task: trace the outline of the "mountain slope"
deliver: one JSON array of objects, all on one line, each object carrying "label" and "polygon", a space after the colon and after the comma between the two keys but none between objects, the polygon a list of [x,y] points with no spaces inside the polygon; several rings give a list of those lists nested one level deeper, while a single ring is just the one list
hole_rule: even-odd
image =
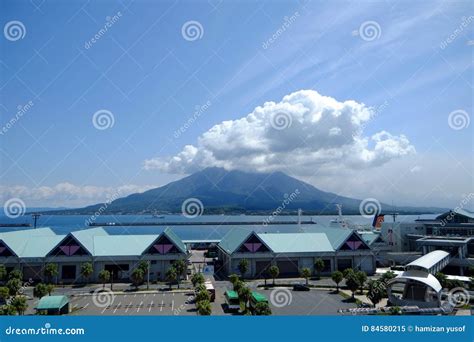
[{"label": "mountain slope", "polygon": [[[224,213],[242,213],[271,212],[275,210],[290,196],[292,200],[285,204],[285,212],[295,212],[299,207],[308,213],[317,214],[332,214],[336,212],[334,204],[339,203],[343,205],[345,213],[359,214],[360,200],[341,196],[331,193],[322,191],[309,184],[289,176],[281,172],[276,172],[267,174],[238,171],[229,171],[219,168],[208,168],[161,187],[123,197],[116,200],[107,205],[99,204],[79,209],[67,210],[61,213],[69,213],[90,214],[106,206],[104,213],[128,213],[181,212],[181,205],[187,198],[198,198],[203,204],[205,214]],[[388,205],[382,204],[384,211],[398,210],[400,212],[437,212],[443,209],[431,208],[394,208]]]}]

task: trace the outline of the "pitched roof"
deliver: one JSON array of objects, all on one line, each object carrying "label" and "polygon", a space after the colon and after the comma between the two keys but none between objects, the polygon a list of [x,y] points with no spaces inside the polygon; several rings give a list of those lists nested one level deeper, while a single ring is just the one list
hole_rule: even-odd
[{"label": "pitched roof", "polygon": [[235,228],[228,231],[218,244],[220,248],[227,252],[227,253],[232,254],[247,238],[252,232],[245,229]]},{"label": "pitched roof", "polygon": [[19,257],[31,258],[45,257],[59,244],[70,235],[75,239],[94,256],[138,256],[142,254],[148,246],[162,235],[165,235],[182,253],[186,253],[187,250],[185,245],[182,241],[171,229],[167,229],[161,234],[135,235],[109,235],[106,230],[100,227],[75,231],[65,235],[56,234],[49,228],[45,228],[18,230],[8,232],[0,233],[0,240],[14,252]]},{"label": "pitched roof", "polygon": [[39,228],[37,229],[28,229],[5,232],[0,233],[0,239],[19,257],[43,257],[63,239],[66,235],[57,235],[49,228]]},{"label": "pitched roof", "polygon": [[136,256],[141,255],[146,248],[154,241],[156,240],[157,235],[109,235],[105,236],[94,236],[94,256]]},{"label": "pitched roof", "polygon": [[331,252],[334,250],[325,233],[277,233],[265,234],[257,234],[269,248],[275,253],[293,253],[316,252]]},{"label": "pitched roof", "polygon": [[45,296],[40,299],[36,307],[37,310],[62,309],[61,308],[69,302],[69,300],[67,296],[63,296],[59,295],[57,296]]}]

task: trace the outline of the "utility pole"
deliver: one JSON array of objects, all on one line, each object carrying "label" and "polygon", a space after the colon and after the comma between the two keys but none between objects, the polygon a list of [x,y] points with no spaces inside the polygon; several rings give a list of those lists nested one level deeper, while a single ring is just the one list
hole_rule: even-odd
[{"label": "utility pole", "polygon": [[38,218],[42,215],[38,213],[32,213],[31,215],[33,219],[34,223],[34,226],[35,230],[37,226],[37,222]]}]

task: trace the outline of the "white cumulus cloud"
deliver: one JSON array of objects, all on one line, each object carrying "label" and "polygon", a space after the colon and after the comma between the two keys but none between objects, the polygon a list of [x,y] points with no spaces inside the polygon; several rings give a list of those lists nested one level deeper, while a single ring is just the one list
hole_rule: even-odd
[{"label": "white cumulus cloud", "polygon": [[284,97],[281,102],[267,102],[257,107],[245,117],[235,120],[223,121],[202,134],[195,145],[186,145],[176,156],[152,158],[144,161],[144,168],[148,170],[156,169],[168,173],[187,174],[211,166],[262,172],[291,169],[293,175],[303,175],[318,172],[331,172],[339,168],[358,169],[379,166],[397,158],[415,153],[415,149],[404,135],[393,135],[386,131],[382,131],[371,136],[364,136],[363,128],[375,113],[372,108],[352,100],[341,102],[312,90],[300,90]]}]

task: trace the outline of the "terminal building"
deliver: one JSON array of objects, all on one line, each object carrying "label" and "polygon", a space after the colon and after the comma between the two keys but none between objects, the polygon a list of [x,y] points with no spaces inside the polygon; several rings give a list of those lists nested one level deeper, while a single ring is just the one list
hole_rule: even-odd
[{"label": "terminal building", "polygon": [[450,262],[446,269],[446,273],[464,275],[467,269],[474,264],[474,213],[468,211],[460,208],[456,208],[438,216],[433,219],[419,219],[409,222],[403,222],[383,223],[381,229],[381,236],[390,249],[381,259],[389,264],[398,264],[401,262],[412,261],[420,256],[436,250],[444,250],[450,254]]},{"label": "terminal building", "polygon": [[278,266],[281,277],[289,277],[298,276],[302,268],[309,268],[313,273],[315,260],[319,258],[324,261],[325,267],[322,273],[327,275],[336,270],[343,270],[349,268],[365,271],[369,275],[374,273],[376,268],[376,259],[368,243],[376,241],[376,237],[368,237],[365,241],[357,231],[346,228],[312,227],[308,232],[288,233],[262,233],[241,229],[233,229],[221,239],[218,245],[218,259],[225,274],[240,273],[238,267],[240,260],[245,259],[249,260],[249,268],[246,277],[260,278],[268,277],[266,270],[272,265]]},{"label": "terminal building", "polygon": [[[44,268],[46,264],[53,263],[58,265],[58,274],[54,281],[65,283],[88,281],[99,282],[98,276],[101,270],[107,270],[113,274],[114,281],[128,281],[131,273],[140,261],[149,261],[150,281],[164,279],[166,271],[176,260],[188,258],[189,253],[184,243],[171,229],[166,229],[162,234],[146,235],[116,235],[110,234],[104,229],[99,227],[75,231],[65,235],[56,234],[51,228],[44,228],[21,230],[0,233],[0,261],[9,271],[16,268],[21,270],[25,280],[44,281]],[[94,272],[87,280],[80,275],[81,266],[85,263],[92,263]]]}]

